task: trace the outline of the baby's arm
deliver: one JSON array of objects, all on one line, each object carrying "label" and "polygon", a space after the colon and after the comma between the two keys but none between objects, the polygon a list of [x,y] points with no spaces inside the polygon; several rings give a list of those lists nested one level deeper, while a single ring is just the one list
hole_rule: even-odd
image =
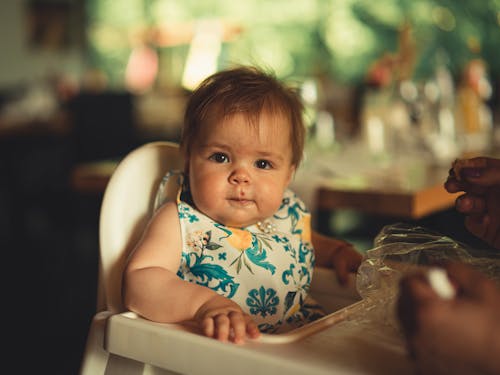
[{"label": "baby's arm", "polygon": [[362,260],[362,255],[350,244],[344,241],[322,235],[315,231],[312,231],[312,243],[315,249],[316,263],[317,266],[326,267],[335,269],[339,283],[344,285],[348,282],[349,273],[355,273],[357,270]]},{"label": "baby's arm", "polygon": [[150,320],[167,323],[175,323],[195,319],[205,335],[225,341],[231,338],[235,342],[243,342],[247,333],[251,337],[257,337],[259,332],[255,324],[248,315],[244,314],[237,304],[209,289],[180,279],[176,274],[181,258],[181,244],[180,225],[177,213],[177,206],[173,203],[168,203],[157,212],[148,226],[130,259],[125,270],[124,276],[123,293],[124,303],[127,308]]}]

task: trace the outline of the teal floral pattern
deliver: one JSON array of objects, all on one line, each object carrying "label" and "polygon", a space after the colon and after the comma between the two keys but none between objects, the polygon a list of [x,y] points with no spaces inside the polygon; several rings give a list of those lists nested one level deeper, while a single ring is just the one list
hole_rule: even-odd
[{"label": "teal floral pattern", "polygon": [[304,203],[300,200],[296,199],[292,199],[289,197],[285,197],[278,211],[274,216],[277,219],[283,220],[290,219],[291,229],[291,233],[300,235],[302,233],[302,229],[298,228],[298,224],[302,216],[308,213]]},{"label": "teal floral pattern", "polygon": [[188,243],[191,247],[198,250],[191,252],[182,254],[181,266],[176,274],[182,278],[185,272],[189,272],[195,279],[197,284],[205,286],[210,288],[229,298],[234,296],[238,288],[239,284],[234,282],[234,277],[230,275],[223,267],[215,263],[212,255],[206,253],[206,251],[221,249],[221,245],[211,242],[211,231],[204,232],[196,231],[191,234]]},{"label": "teal floral pattern", "polygon": [[307,295],[311,280],[314,261],[314,252],[310,240],[310,216],[301,200],[300,201],[292,191],[286,190],[280,209],[269,220],[276,229],[271,233],[263,233],[256,224],[245,228],[228,227],[214,221],[184,201],[178,201],[178,209],[183,243],[181,263],[177,273],[180,278],[210,288],[218,293],[231,299],[240,305],[244,311],[250,314],[262,332],[282,332],[308,321],[319,315],[307,312]]},{"label": "teal floral pattern", "polygon": [[200,220],[198,218],[195,214],[191,213],[191,211],[188,206],[178,206],[178,211],[179,219],[183,220],[187,219],[189,223],[192,223]]},{"label": "teal floral pattern", "polygon": [[249,308],[251,314],[254,315],[260,314],[263,317],[276,314],[277,310],[277,306],[279,303],[279,298],[275,290],[271,289],[266,289],[262,286],[258,289],[252,289],[248,294],[249,297],[247,298],[246,303]]}]

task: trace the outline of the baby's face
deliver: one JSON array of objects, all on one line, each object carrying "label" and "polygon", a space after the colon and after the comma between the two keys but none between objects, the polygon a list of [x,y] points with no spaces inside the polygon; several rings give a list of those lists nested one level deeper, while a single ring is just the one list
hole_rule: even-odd
[{"label": "baby's face", "polygon": [[284,118],[268,115],[264,113],[260,117],[258,126],[251,125],[243,115],[237,114],[226,119],[222,122],[208,126],[200,138],[193,145],[188,163],[191,194],[195,205],[199,210],[216,221],[228,226],[239,227],[246,227],[271,216],[280,206],[284,191],[292,178],[295,168],[291,163],[292,153],[290,138],[290,126]]}]

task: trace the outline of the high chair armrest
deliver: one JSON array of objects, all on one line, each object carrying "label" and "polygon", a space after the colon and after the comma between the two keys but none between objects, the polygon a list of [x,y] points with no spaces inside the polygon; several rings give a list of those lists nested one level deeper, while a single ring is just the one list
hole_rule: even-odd
[{"label": "high chair armrest", "polygon": [[106,325],[109,318],[113,313],[109,311],[103,311],[95,314],[92,320],[87,339],[83,359],[80,370],[80,375],[87,375],[104,373],[107,365],[109,354],[104,348],[104,345]]}]

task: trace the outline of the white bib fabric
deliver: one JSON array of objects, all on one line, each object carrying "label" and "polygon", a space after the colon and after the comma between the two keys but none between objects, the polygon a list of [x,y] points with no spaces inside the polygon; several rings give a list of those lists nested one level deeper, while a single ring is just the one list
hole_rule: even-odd
[{"label": "white bib fabric", "polygon": [[236,228],[228,227],[214,221],[185,202],[178,200],[178,212],[180,220],[183,246],[181,263],[177,275],[184,280],[208,287],[218,293],[235,301],[246,313],[250,314],[262,332],[271,333],[283,332],[314,320],[324,315],[317,305],[306,300],[311,281],[314,263],[314,253],[311,241],[310,215],[302,201],[291,191],[287,190],[278,211],[270,218],[261,223],[244,228]]}]

